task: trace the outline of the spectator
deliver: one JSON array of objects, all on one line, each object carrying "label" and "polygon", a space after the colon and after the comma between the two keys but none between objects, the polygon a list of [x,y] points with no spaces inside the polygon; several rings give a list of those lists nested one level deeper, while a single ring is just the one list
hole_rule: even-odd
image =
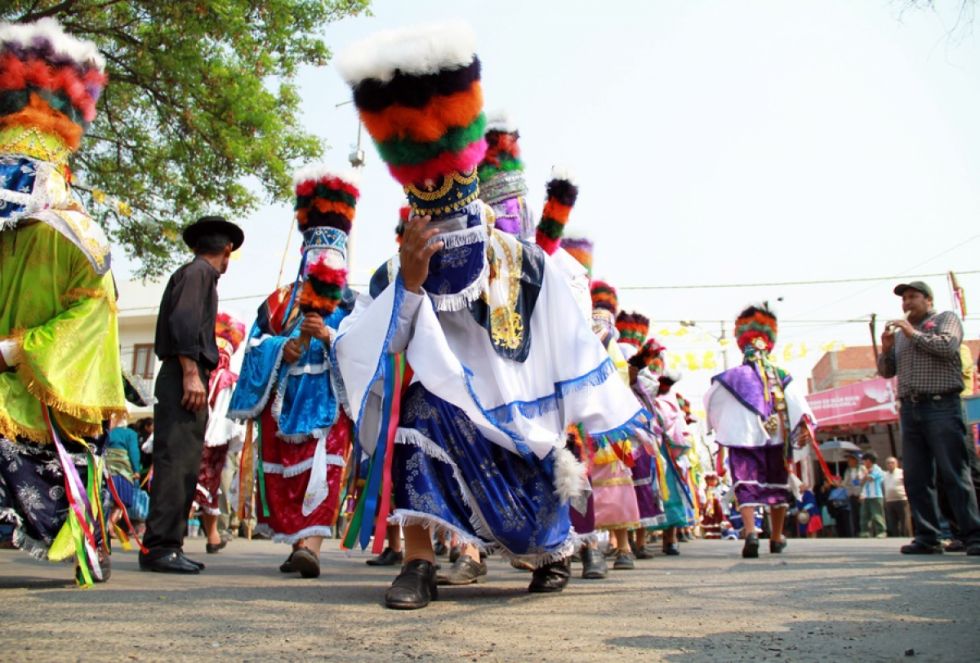
[{"label": "spectator", "polygon": [[967,439],[962,409],[961,393],[964,388],[960,350],[963,332],[960,320],[953,312],[935,312],[931,287],[920,281],[897,285],[894,291],[902,300],[902,307],[908,318],[889,322],[882,336],[882,351],[878,359],[878,373],[887,378],[897,376],[903,450],[906,463],[905,483],[914,526],[914,540],[900,549],[903,554],[942,554],[936,488],[937,474],[945,490],[968,554],[980,556],[980,515],[970,476],[970,463],[973,450]]},{"label": "spectator", "polygon": [[854,536],[854,531],[852,527],[851,506],[848,493],[840,478],[829,481],[825,480],[821,490],[826,493],[826,508],[834,523],[836,535],[841,538],[850,538]]},{"label": "spectator", "polygon": [[882,538],[886,537],[886,524],[884,516],[884,500],[883,485],[884,473],[877,463],[877,456],[872,452],[868,452],[862,456],[865,472],[862,482],[861,495],[861,537],[869,537]]},{"label": "spectator", "polygon": [[888,457],[886,461],[886,469],[884,473],[883,484],[885,500],[885,514],[887,533],[889,537],[902,536],[910,536],[908,524],[908,504],[904,482],[904,473],[895,457]]},{"label": "spectator", "polygon": [[[108,436],[105,455],[107,471],[122,505],[129,510],[133,505],[133,498],[140,478],[140,453],[137,433],[128,425],[124,414],[114,422]],[[115,503],[109,517],[110,524],[114,526],[118,524],[124,512]]]},{"label": "spectator", "polygon": [[847,491],[850,508],[849,538],[857,536],[861,528],[861,490],[865,473],[865,469],[859,465],[859,455],[847,455],[847,469],[844,475],[843,484]]},{"label": "spectator", "polygon": [[816,538],[818,533],[823,529],[823,524],[820,506],[819,506],[815,495],[808,484],[804,483],[800,487],[801,493],[796,504],[798,512],[798,532],[800,537],[811,538]]}]

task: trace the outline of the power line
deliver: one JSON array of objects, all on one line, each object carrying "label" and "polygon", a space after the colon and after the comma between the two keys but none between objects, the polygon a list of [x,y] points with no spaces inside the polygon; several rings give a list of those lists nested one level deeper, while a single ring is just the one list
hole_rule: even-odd
[{"label": "power line", "polygon": [[[801,286],[844,284],[905,279],[913,277],[919,278],[942,277],[947,276],[948,272],[914,275],[898,275],[836,279],[811,280],[772,282],[709,284],[648,285],[628,286],[617,286],[617,290],[680,290],[703,289],[723,289],[765,287]],[[958,275],[965,275],[980,274],[980,270],[959,271],[953,270]]]}]

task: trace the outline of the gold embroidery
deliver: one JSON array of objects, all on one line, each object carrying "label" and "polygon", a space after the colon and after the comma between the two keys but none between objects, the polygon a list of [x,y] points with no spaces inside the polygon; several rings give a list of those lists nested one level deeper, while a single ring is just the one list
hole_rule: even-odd
[{"label": "gold embroidery", "polygon": [[[511,350],[517,349],[523,341],[525,329],[522,317],[516,310],[518,297],[520,290],[520,284],[522,257],[522,247],[520,243],[515,243],[513,253],[508,246],[508,242],[504,239],[499,242],[507,264],[507,282],[508,297],[505,305],[492,309],[490,323],[491,336],[495,344]],[[495,261],[495,253],[490,251],[490,261]],[[495,276],[499,274],[499,270],[495,270]]]},{"label": "gold embroidery", "polygon": [[19,154],[60,165],[66,163],[72,152],[68,147],[58,136],[42,132],[36,127],[11,126],[0,130],[0,153],[13,154]]}]

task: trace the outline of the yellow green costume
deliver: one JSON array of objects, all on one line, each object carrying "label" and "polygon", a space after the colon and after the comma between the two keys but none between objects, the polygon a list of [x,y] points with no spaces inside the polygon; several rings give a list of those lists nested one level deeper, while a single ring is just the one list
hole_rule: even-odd
[{"label": "yellow green costume", "polygon": [[[101,458],[105,420],[125,410],[120,366],[115,294],[107,238],[72,194],[66,162],[92,116],[101,78],[101,60],[93,46],[65,35],[53,20],[21,26],[0,23],[0,105],[6,114],[0,116],[0,353],[9,369],[0,374],[0,521],[16,545],[42,558],[63,559],[81,551],[84,581],[101,577],[95,554],[103,536],[99,525]],[[61,66],[69,56],[75,60],[76,75],[86,77],[85,97],[77,88],[70,93],[53,83],[50,90],[29,79],[41,67]],[[34,66],[25,79],[8,76],[4,66],[14,72],[17,58]]]}]

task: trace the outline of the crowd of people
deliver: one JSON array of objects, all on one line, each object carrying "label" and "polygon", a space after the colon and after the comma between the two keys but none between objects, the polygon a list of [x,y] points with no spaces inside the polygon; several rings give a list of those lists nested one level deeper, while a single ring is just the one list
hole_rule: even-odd
[{"label": "crowd of people", "polygon": [[[51,560],[74,558],[80,584],[108,579],[110,536],[134,537],[143,571],[197,574],[206,566],[183,553],[188,519],[199,518],[210,555],[223,550],[234,519],[255,525],[255,533],[291,545],[280,572],[317,578],[323,539],[340,534],[347,548],[372,546],[374,565],[401,565],[384,601],[392,609],[420,609],[437,597],[438,585],[472,584],[488,573],[484,556],[496,553],[530,574],[529,592],[562,592],[578,558],[584,579],[600,579],[651,557],[654,537],[664,555],[676,556],[690,536],[742,539],[741,557],[757,559],[765,531],[770,555],[785,553],[788,532],[810,537],[835,520],[840,531],[872,536],[907,530],[902,486],[907,487],[915,538],[902,552],[939,552],[935,468],[947,493],[964,547],[980,554],[980,526],[969,478],[962,413],[956,431],[947,356],[963,337],[955,316],[920,308],[923,284],[899,286],[910,318],[896,322],[883,343],[881,374],[898,375],[907,470],[904,483],[892,458],[883,471],[869,453],[840,479],[827,473],[816,492],[796,478],[794,450],[815,443],[815,419],[797,382],[770,359],[779,327],[768,305],[746,306],[734,321],[734,334],[744,362],[715,376],[704,400],[707,421],[698,423],[642,313],[621,310],[615,286],[592,277],[592,241],[564,236],[580,185],[566,169],[554,168],[539,219],[529,212],[518,128],[503,114],[484,114],[480,63],[469,27],[455,24],[382,33],[353,46],[336,59],[363,123],[407,198],[391,244],[398,252],[375,271],[365,292],[347,285],[347,244],[361,193],[355,172],[310,164],[295,174],[295,222],[304,242],[298,277],[263,300],[251,329],[219,308],[216,285],[246,237],[239,226],[221,217],[205,216],[184,229],[183,239],[196,257],[171,275],[160,305],[154,350],[161,361],[151,428],[128,429],[108,240],[72,195],[67,163],[90,122],[106,79],[100,53],[47,18],[31,25],[0,24],[0,252],[0,514],[17,546]],[[941,379],[915,381],[929,361],[941,364]],[[144,533],[131,524],[148,502]],[[439,574],[436,557],[446,553],[452,563]],[[231,368],[238,348],[244,353],[238,375]]]}]

